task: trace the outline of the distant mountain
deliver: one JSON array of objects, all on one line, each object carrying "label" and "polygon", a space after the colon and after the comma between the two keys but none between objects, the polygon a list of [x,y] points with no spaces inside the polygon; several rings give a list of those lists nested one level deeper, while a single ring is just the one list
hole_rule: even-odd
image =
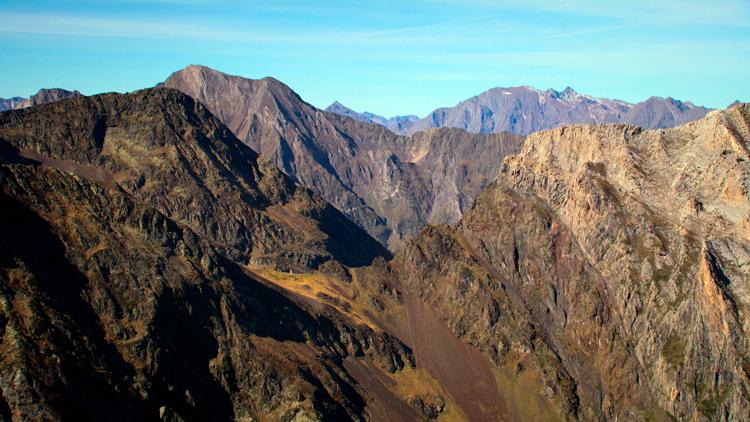
[{"label": "distant mountain", "polygon": [[628,112],[621,120],[622,123],[631,124],[645,128],[668,128],[678,126],[703,117],[711,110],[703,107],[698,107],[689,102],[683,102],[669,97],[665,99],[657,97],[652,97],[647,100],[633,105]]},{"label": "distant mountain", "polygon": [[243,141],[284,172],[323,197],[393,251],[418,232],[427,223],[454,223],[472,203],[474,195],[494,179],[503,157],[520,149],[522,138],[508,134],[478,135],[459,130],[431,131],[412,138],[397,135],[377,124],[319,110],[304,101],[286,85],[272,78],[253,80],[226,74],[203,66],[190,66],[173,74],[164,82],[165,86],[178,89],[203,103]]},{"label": "distant mountain", "polygon": [[4,111],[19,108],[20,103],[26,100],[26,98],[20,97],[12,97],[10,98],[0,98],[0,111]]},{"label": "distant mountain", "polygon": [[411,126],[420,118],[414,115],[398,116],[387,118],[368,112],[359,113],[345,106],[339,102],[336,101],[325,109],[325,111],[349,117],[361,121],[379,124],[386,127],[391,131],[398,134],[406,134]]},{"label": "distant mountain", "polygon": [[58,88],[51,89],[41,89],[34,95],[28,98],[18,97],[14,97],[7,99],[0,98],[0,111],[4,111],[9,110],[25,108],[32,106],[61,100],[66,98],[82,96],[81,92],[75,91],[70,91]]},{"label": "distant mountain", "polygon": [[[671,127],[701,118],[711,110],[673,99],[653,97],[641,103],[633,104],[618,100],[598,98],[578,93],[569,87],[560,92],[551,89],[542,91],[527,86],[507,88],[494,88],[460,103],[453,107],[438,108],[423,119],[409,121],[398,133],[411,134],[431,128],[451,127],[464,129],[473,133],[497,133],[505,131],[522,135],[553,128],[566,124],[630,123],[647,128],[662,128]],[[375,118],[367,121],[383,124]],[[389,122],[384,125],[389,128],[394,125]]]}]

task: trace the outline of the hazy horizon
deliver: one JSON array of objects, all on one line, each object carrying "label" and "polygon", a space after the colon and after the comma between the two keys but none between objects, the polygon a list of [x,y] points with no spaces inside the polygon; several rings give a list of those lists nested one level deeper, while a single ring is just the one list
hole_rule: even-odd
[{"label": "hazy horizon", "polygon": [[638,102],[652,96],[671,97],[713,108],[723,108],[735,100],[750,101],[746,70],[750,64],[750,5],[742,0],[701,1],[623,2],[570,1],[561,6],[548,0],[518,2],[462,1],[357,2],[325,1],[312,5],[296,2],[275,3],[190,0],[123,1],[98,2],[79,0],[58,4],[48,0],[28,2],[11,0],[0,3],[4,63],[0,80],[0,97],[29,96],[41,88],[59,87],[89,94],[111,91],[130,91],[152,86],[188,64],[202,64],[224,72],[251,78],[273,77],[287,84],[313,105],[323,108],[336,100],[357,111],[389,116],[411,114],[424,116],[437,107],[450,106],[493,87],[532,86],[540,90],[572,88],[588,95]]}]

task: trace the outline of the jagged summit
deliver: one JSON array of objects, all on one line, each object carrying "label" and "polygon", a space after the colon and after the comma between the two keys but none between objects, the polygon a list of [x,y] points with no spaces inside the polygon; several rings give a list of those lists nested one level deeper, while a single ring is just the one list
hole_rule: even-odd
[{"label": "jagged summit", "polygon": [[363,121],[369,121],[368,117],[363,113],[359,113],[347,107],[338,101],[335,101],[323,110],[333,113],[350,117],[356,120]]},{"label": "jagged summit", "polygon": [[631,123],[647,128],[664,128],[677,126],[704,116],[710,109],[671,98],[652,97],[643,102],[634,104],[619,100],[595,97],[579,93],[569,86],[561,91],[550,89],[543,91],[530,86],[514,87],[497,87],[464,101],[453,107],[439,108],[423,119],[408,116],[407,123],[394,128],[394,118],[388,119],[368,113],[357,113],[337,101],[326,110],[364,121],[384,125],[396,133],[411,134],[434,127],[457,127],[471,132],[486,133],[508,131],[522,135],[567,124],[594,123]]},{"label": "jagged summit", "polygon": [[329,111],[331,111],[331,109],[341,109],[350,110],[337,100],[336,100],[324,110]]}]

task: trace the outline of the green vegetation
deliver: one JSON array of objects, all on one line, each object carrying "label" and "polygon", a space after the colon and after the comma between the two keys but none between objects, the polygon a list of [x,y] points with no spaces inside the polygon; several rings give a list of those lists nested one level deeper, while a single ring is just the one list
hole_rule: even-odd
[{"label": "green vegetation", "polygon": [[676,369],[682,366],[684,362],[684,360],[686,345],[680,338],[674,335],[670,335],[664,345],[661,352],[667,362]]},{"label": "green vegetation", "polygon": [[651,408],[647,409],[643,416],[645,422],[678,422],[679,420],[676,416],[654,404],[653,404]]},{"label": "green vegetation", "polygon": [[652,277],[653,282],[660,288],[660,284],[669,280],[672,272],[672,266],[665,266],[655,270]]},{"label": "green vegetation", "polygon": [[727,391],[725,389],[724,391],[711,395],[705,398],[698,403],[698,409],[700,413],[709,418],[712,418],[716,413],[721,405],[725,400],[727,395]]}]

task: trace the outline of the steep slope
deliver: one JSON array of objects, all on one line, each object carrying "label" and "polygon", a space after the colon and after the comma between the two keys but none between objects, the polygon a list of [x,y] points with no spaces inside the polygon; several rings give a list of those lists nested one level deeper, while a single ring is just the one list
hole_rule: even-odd
[{"label": "steep slope", "polygon": [[119,185],[137,199],[151,203],[168,216],[215,241],[227,256],[241,262],[274,262],[278,265],[314,267],[333,257],[349,265],[364,265],[385,251],[328,204],[291,182],[239,141],[200,104],[174,90],[153,90],[130,96],[111,95],[76,99],[35,108],[22,112],[9,112],[0,116],[1,134],[6,141],[21,151],[22,155],[86,174],[106,183]]},{"label": "steep slope", "polygon": [[265,78],[257,81],[228,75],[200,66],[190,66],[170,76],[164,85],[181,91],[200,101],[230,128],[236,136],[285,173],[316,192],[335,205],[351,219],[383,243],[390,234],[385,221],[353,191],[340,177],[342,173],[333,166],[346,166],[355,155],[354,146],[327,121],[325,114],[303,101],[287,86],[271,78]]},{"label": "steep slope", "polygon": [[[335,210],[264,163],[199,104],[175,90],[155,89],[131,94],[72,99],[0,115],[0,205],[4,211],[0,257],[0,415],[9,420],[417,420],[457,411],[449,397],[427,374],[415,368],[410,350],[349,306],[344,290],[325,290],[320,282],[307,289],[283,284],[289,267],[314,273],[317,280],[335,280],[343,287],[348,271],[342,264],[360,265],[385,252],[370,238]],[[356,380],[363,371],[387,384],[364,384]]]},{"label": "steep slope", "polygon": [[54,88],[52,89],[41,89],[34,95],[28,98],[18,97],[14,97],[7,99],[0,98],[0,111],[3,111],[30,107],[35,105],[53,102],[68,98],[82,96],[81,92],[75,91],[69,91],[58,88]]},{"label": "steep slope", "polygon": [[414,115],[396,116],[390,118],[386,118],[372,113],[366,112],[359,113],[345,106],[339,102],[336,101],[324,109],[326,112],[333,113],[349,117],[359,121],[380,124],[396,134],[405,135],[414,122],[418,121],[419,117]]},{"label": "steep slope", "polygon": [[[454,149],[465,154],[460,157],[449,156],[439,131],[414,139],[395,135],[381,126],[318,110],[303,101],[288,87],[273,79],[252,80],[225,74],[202,66],[190,66],[168,77],[164,85],[180,90],[202,102],[242,140],[287,174],[322,196],[391,250],[397,249],[428,222],[453,222],[474,198],[462,192],[477,192],[493,177],[495,168],[468,164],[483,151],[487,162],[497,165],[504,156],[495,154],[511,153],[520,147],[521,138],[505,134],[489,136],[450,132],[456,146],[463,138],[477,149]],[[420,156],[432,157],[424,163],[437,162],[442,159],[458,164],[444,168],[446,184],[434,184],[434,166],[423,165]],[[444,214],[442,204],[450,204],[451,212]],[[443,214],[449,218],[439,220]]]},{"label": "steep slope", "polygon": [[[456,227],[429,227],[400,252],[388,267],[371,267],[359,278],[391,285],[400,295],[378,296],[383,321],[414,351],[417,365],[427,369],[469,410],[474,396],[490,400],[493,393],[502,397],[474,407],[478,413],[494,402],[502,419],[665,420],[748,420],[747,409],[750,404],[750,356],[748,349],[750,280],[750,105],[741,105],[674,129],[647,131],[627,125],[571,126],[531,135],[521,153],[504,161],[499,178],[482,193]],[[468,397],[461,397],[450,385],[456,374],[433,353],[434,343],[418,328],[440,324],[484,356],[485,364],[472,359],[467,368],[490,367],[498,385],[477,389]]]},{"label": "steep slope", "polygon": [[428,178],[433,188],[433,195],[429,217],[425,220],[431,224],[454,224],[462,218],[464,212],[469,209],[480,192],[497,177],[500,163],[499,158],[519,153],[522,145],[522,138],[505,133],[495,134],[470,134],[463,130],[450,128],[442,128],[417,133],[411,136],[415,150],[411,151],[407,161],[416,164],[420,172]]},{"label": "steep slope", "polygon": [[426,117],[412,124],[406,133],[413,133],[431,128],[448,127],[462,128],[474,133],[495,133],[505,131],[522,135],[553,128],[566,124],[593,123],[614,123],[618,122],[636,124],[645,128],[657,128],[670,127],[699,119],[711,110],[702,107],[698,107],[669,98],[665,99],[654,97],[642,103],[632,104],[617,100],[603,99],[580,94],[569,87],[560,92],[551,89],[542,91],[529,87],[514,87],[512,88],[494,88],[449,108],[439,108]]}]

